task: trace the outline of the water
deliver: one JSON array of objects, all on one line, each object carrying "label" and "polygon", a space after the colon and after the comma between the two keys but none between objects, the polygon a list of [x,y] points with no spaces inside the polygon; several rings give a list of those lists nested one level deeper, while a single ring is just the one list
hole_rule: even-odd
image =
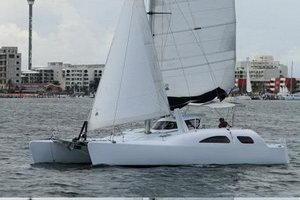
[{"label": "water", "polygon": [[[268,101],[255,101],[248,103],[246,107],[240,108],[236,115],[236,126],[248,127],[258,132],[266,139],[273,139],[286,138],[289,150],[290,164],[286,166],[282,165],[274,166],[252,166],[246,165],[224,166],[198,166],[176,167],[131,168],[119,167],[92,167],[88,165],[32,165],[32,160],[28,146],[29,141],[39,139],[45,139],[50,137],[53,129],[65,138],[73,138],[79,133],[82,123],[87,117],[93,100],[85,97],[75,99],[0,99],[0,196],[7,197],[27,197],[31,196],[38,197],[44,196],[51,197],[95,197],[99,196],[110,197],[124,196],[128,197],[145,196],[176,197],[294,197],[300,197],[300,108],[300,102]],[[208,112],[206,118],[211,119],[210,125],[217,125],[217,115],[210,116]],[[137,123],[132,126],[139,127],[142,123]],[[100,133],[95,132],[90,134],[94,136]],[[108,128],[105,132],[112,132]]]}]

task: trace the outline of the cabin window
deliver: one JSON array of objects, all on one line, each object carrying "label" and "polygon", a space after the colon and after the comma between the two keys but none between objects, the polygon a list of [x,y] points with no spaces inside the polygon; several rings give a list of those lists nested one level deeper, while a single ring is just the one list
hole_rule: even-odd
[{"label": "cabin window", "polygon": [[252,138],[247,136],[237,136],[238,139],[241,143],[246,144],[253,144],[254,142]]},{"label": "cabin window", "polygon": [[229,141],[228,137],[224,136],[213,136],[215,137],[210,137],[200,141],[199,143],[230,143],[230,139]]},{"label": "cabin window", "polygon": [[185,120],[185,122],[188,128],[191,129],[198,129],[200,126],[200,119],[192,119],[188,120]]},{"label": "cabin window", "polygon": [[177,126],[176,122],[168,121],[158,121],[158,122],[154,124],[153,129],[156,130],[168,130],[177,129]]}]

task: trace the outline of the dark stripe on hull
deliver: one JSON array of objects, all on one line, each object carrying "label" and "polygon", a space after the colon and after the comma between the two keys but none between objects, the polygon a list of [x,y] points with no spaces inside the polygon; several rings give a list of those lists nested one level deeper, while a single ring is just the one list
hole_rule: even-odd
[{"label": "dark stripe on hull", "polygon": [[177,108],[181,108],[189,104],[190,103],[203,103],[211,101],[215,98],[217,97],[222,101],[226,98],[227,94],[224,90],[218,87],[218,88],[204,94],[198,96],[188,97],[168,97],[169,105],[170,105],[170,109],[173,110]]}]

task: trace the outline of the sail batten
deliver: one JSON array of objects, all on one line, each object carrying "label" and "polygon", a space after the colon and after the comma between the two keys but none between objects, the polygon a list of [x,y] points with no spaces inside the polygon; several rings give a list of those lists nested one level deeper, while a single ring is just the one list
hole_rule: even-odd
[{"label": "sail batten", "polygon": [[154,36],[165,35],[178,33],[187,32],[198,30],[200,31],[201,30],[213,28],[220,27],[227,25],[229,25],[236,24],[235,20],[234,22],[232,22],[224,24],[211,25],[211,26],[196,27],[191,29],[179,30],[172,32],[168,32],[156,33],[152,35]]},{"label": "sail batten", "polygon": [[98,129],[104,127],[142,120],[152,119],[158,117],[169,114],[169,107],[157,59],[155,52],[154,43],[150,29],[143,0],[126,0],[124,4],[118,25],[115,32],[109,55],[107,61],[103,77],[99,86],[89,121],[89,130]]}]

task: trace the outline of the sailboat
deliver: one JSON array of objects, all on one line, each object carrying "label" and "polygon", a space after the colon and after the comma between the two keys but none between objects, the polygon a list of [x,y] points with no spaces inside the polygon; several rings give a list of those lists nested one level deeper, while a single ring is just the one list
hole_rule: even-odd
[{"label": "sailboat", "polygon": [[[190,104],[207,104],[215,98],[224,99],[234,84],[234,70],[236,53],[235,40],[236,25],[234,0],[217,0],[213,1],[193,0],[151,0],[148,13],[143,0],[125,0],[118,25],[116,29],[106,64],[105,72],[97,91],[93,107],[88,120],[84,124],[78,137],[71,140],[62,140],[58,139],[34,141],[30,142],[30,149],[35,163],[92,163],[92,165],[149,166],[172,165],[217,164],[285,164],[289,162],[285,143],[267,144],[254,130],[230,128],[213,128],[209,129],[202,126],[201,116],[196,114],[184,114],[183,109]],[[145,128],[117,132],[108,137],[96,138],[86,137],[89,131],[145,120]],[[226,103],[229,107],[235,105]]]},{"label": "sailboat", "polygon": [[250,60],[251,59],[247,58],[247,64],[246,71],[247,75],[246,82],[246,90],[247,94],[244,94],[240,96],[237,96],[236,99],[241,100],[251,100],[251,97],[248,95],[252,93],[251,77],[250,76]]},{"label": "sailboat", "polygon": [[290,86],[290,90],[285,86],[284,86],[280,88],[280,92],[278,94],[279,97],[284,100],[291,101],[299,101],[300,99],[300,92],[293,93],[293,68],[294,62],[292,62],[291,67],[291,73]]}]

